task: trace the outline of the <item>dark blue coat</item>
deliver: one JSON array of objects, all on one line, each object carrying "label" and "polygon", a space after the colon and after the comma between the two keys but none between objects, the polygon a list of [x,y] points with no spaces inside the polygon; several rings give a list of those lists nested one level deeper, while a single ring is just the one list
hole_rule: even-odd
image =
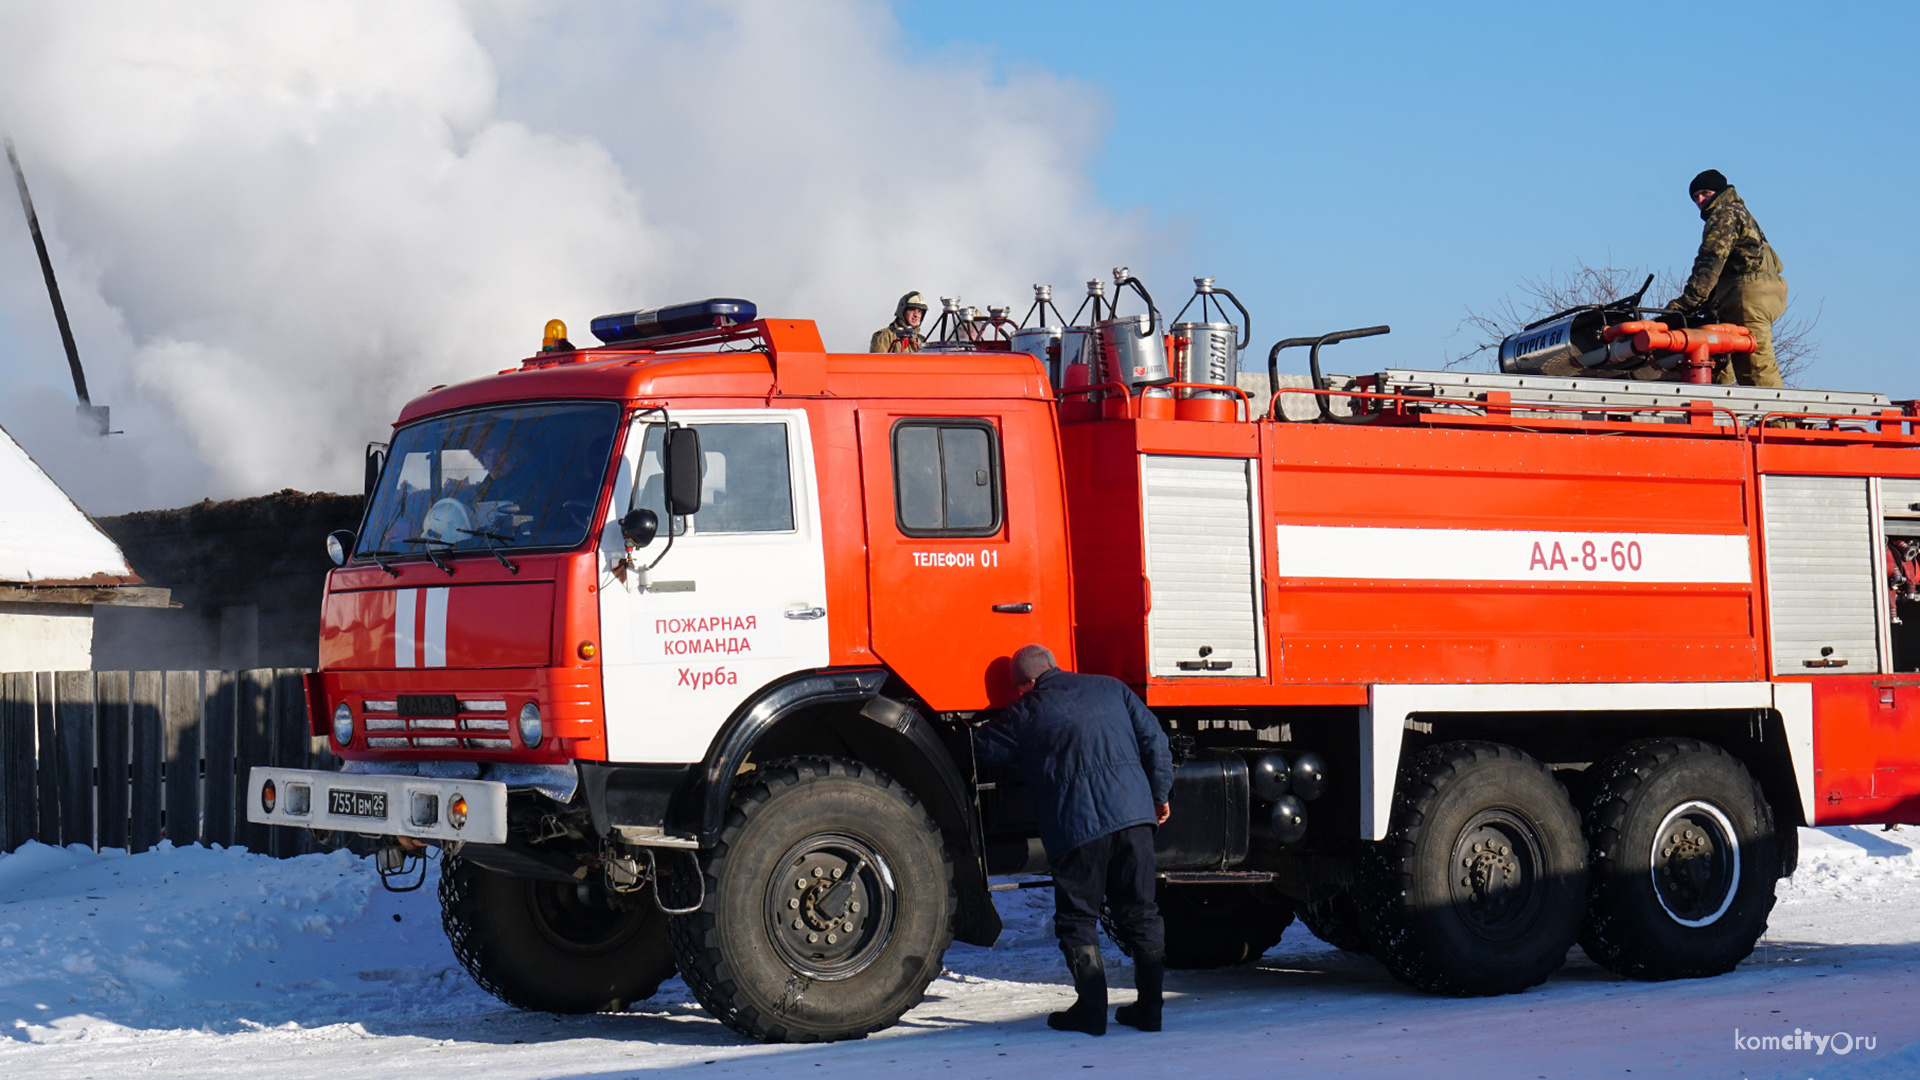
[{"label": "dark blue coat", "polygon": [[1055,671],[1042,675],[1034,687],[997,720],[978,729],[976,743],[982,764],[1018,764],[1032,800],[1043,843],[1050,860],[1098,837],[1132,825],[1154,823],[1156,804],[1167,803],[1174,772],[1167,739],[1156,718],[1125,684],[1106,676]]}]

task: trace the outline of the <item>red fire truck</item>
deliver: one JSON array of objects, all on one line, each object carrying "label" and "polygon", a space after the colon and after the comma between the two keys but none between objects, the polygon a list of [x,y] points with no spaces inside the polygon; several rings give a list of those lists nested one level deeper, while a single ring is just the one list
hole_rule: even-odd
[{"label": "red fire truck", "polygon": [[1920,413],[1883,397],[1602,379],[1385,371],[1332,389],[1300,379],[1260,409],[1229,384],[1143,388],[1051,375],[1044,360],[988,342],[922,354],[828,354],[812,322],[758,318],[745,303],[714,302],[603,321],[605,347],[555,346],[506,371],[419,396],[369,459],[367,515],[357,535],[336,534],[309,710],[343,770],[253,769],[250,821],[377,836],[379,868],[396,888],[417,886],[438,847],[444,928],[477,982],[514,1006],[563,1012],[624,1009],[677,970],[706,1008],[736,1030],[768,1041],[854,1038],[889,1025],[920,1000],[951,940],[991,945],[1000,929],[990,890],[1047,869],[1018,776],[977,767],[970,732],[1012,699],[1006,657],[1027,642],[1135,687],[1167,727],[1179,763],[1171,819],[1157,837],[1171,963],[1200,968],[1258,957],[1297,916],[1331,943],[1372,954],[1410,985],[1452,995],[1515,992],[1547,979],[1574,945],[1625,977],[1668,978],[1720,974],[1749,955],[1796,855],[1795,826],[1920,820]]}]

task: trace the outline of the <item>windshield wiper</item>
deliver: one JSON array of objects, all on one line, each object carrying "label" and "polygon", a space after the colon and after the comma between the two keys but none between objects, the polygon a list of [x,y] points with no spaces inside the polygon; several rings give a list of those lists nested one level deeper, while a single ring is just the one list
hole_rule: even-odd
[{"label": "windshield wiper", "polygon": [[426,553],[435,566],[449,576],[453,575],[454,571],[450,565],[442,561],[439,551],[431,545],[442,545],[450,549],[454,546],[452,542],[436,538],[412,537],[404,540],[405,543],[426,545]]},{"label": "windshield wiper", "polygon": [[509,561],[499,548],[494,545],[496,541],[502,542],[511,541],[512,537],[490,532],[458,528],[457,531],[466,535],[481,538],[487,542],[487,548],[510,573],[517,575],[518,571],[517,565]]},{"label": "windshield wiper", "polygon": [[384,561],[383,556],[397,556],[405,553],[391,551],[369,550],[364,553],[371,556],[380,569],[395,577],[399,577],[399,571],[390,566]]}]

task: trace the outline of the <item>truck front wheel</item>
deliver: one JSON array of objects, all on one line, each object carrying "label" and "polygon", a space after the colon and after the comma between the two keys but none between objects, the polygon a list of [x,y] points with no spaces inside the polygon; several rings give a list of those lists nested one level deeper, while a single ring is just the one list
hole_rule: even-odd
[{"label": "truck front wheel", "polygon": [[1621,975],[1649,980],[1724,974],[1751,953],[1774,903],[1774,884],[1783,871],[1783,848],[1771,810],[1760,788],[1742,764],[1721,747],[1691,739],[1671,738],[1637,742],[1591,768],[1594,795],[1584,824],[1593,854],[1589,906],[1580,941],[1590,958]]},{"label": "truck front wheel", "polygon": [[1541,982],[1561,966],[1578,933],[1587,895],[1586,850],[1579,823],[1563,789],[1543,765],[1513,747],[1484,742],[1457,742],[1428,747],[1412,757],[1400,774],[1387,838],[1370,846],[1362,861],[1363,887],[1356,892],[1374,954],[1403,982],[1427,991],[1464,996],[1518,992]]},{"label": "truck front wheel", "polygon": [[443,857],[438,891],[444,929],[458,959],[481,987],[509,1005],[528,1010],[559,1013],[619,1011],[652,995],[675,970],[665,919],[649,892],[611,898],[596,879],[575,883],[517,878],[483,868],[454,856]]},{"label": "truck front wheel", "polygon": [[669,933],[684,978],[704,1008],[738,1032],[767,1041],[817,1041],[856,1038],[890,1026],[919,1001],[941,969],[957,904],[952,871],[938,827],[913,794],[885,774],[856,762],[823,756],[769,762],[740,780],[719,843],[704,854],[701,904],[694,912],[672,918]]}]

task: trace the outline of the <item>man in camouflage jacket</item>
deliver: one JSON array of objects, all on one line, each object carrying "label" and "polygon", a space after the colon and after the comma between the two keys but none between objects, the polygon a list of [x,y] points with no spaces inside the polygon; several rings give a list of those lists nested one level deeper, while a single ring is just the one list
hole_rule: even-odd
[{"label": "man in camouflage jacket", "polygon": [[1705,309],[1715,311],[1720,322],[1746,326],[1755,341],[1755,351],[1719,360],[1713,381],[1763,387],[1783,386],[1772,344],[1772,323],[1786,311],[1788,286],[1781,274],[1782,264],[1746,205],[1718,170],[1707,170],[1697,175],[1688,187],[1705,223],[1701,244],[1685,289],[1667,308],[1672,311],[1693,312]]},{"label": "man in camouflage jacket", "polygon": [[928,309],[924,296],[916,290],[902,296],[897,304],[895,317],[892,323],[871,335],[870,352],[881,353],[919,351],[926,341],[919,328]]}]

